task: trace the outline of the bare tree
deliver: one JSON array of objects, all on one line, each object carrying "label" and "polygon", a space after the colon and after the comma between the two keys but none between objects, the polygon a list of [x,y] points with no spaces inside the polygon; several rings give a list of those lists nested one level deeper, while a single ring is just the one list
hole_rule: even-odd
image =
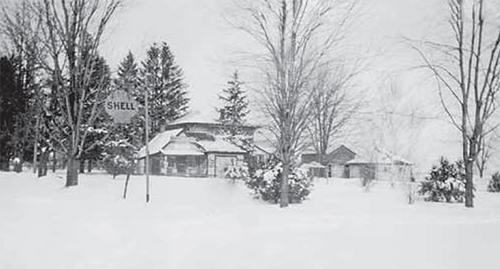
[{"label": "bare tree", "polygon": [[[97,145],[98,141],[90,145],[85,145],[85,139],[94,122],[101,112],[99,106],[103,101],[103,93],[107,83],[97,83],[92,80],[92,75],[96,68],[99,44],[108,23],[120,4],[119,0],[98,1],[72,0],[67,1],[45,0],[39,0],[30,2],[30,18],[34,19],[37,23],[32,24],[36,29],[19,24],[17,18],[20,13],[15,9],[10,12],[3,12],[5,17],[13,18],[5,21],[6,25],[19,32],[15,35],[10,36],[12,44],[17,44],[27,37],[31,37],[31,41],[42,45],[44,53],[37,53],[37,64],[43,69],[44,79],[48,84],[54,98],[54,106],[45,113],[54,113],[56,108],[60,113],[59,117],[54,117],[47,127],[51,131],[46,133],[49,137],[47,141],[53,149],[61,149],[68,156],[66,186],[73,186],[78,184],[77,161],[85,152],[90,150]],[[29,35],[35,31],[36,35]]]},{"label": "bare tree", "polygon": [[[449,20],[451,33],[453,37],[453,42],[424,42],[424,46],[411,45],[419,54],[436,79],[442,104],[453,125],[460,131],[462,138],[462,156],[465,167],[466,182],[465,207],[473,207],[473,166],[482,148],[481,141],[491,130],[486,128],[488,122],[493,116],[498,105],[498,93],[500,89],[500,17],[496,14],[488,14],[488,5],[499,5],[496,1],[473,0],[475,1],[449,0],[449,6],[450,16]],[[431,50],[424,52],[424,47]]]},{"label": "bare tree", "polygon": [[480,147],[480,151],[478,154],[476,162],[476,166],[478,170],[480,178],[483,178],[487,165],[491,158],[498,149],[498,148],[494,146],[500,144],[500,135],[496,132],[492,132],[485,136],[481,137],[479,143]]},{"label": "bare tree", "polygon": [[322,162],[327,153],[332,141],[339,133],[359,107],[359,103],[349,97],[348,92],[350,89],[350,83],[353,77],[357,74],[357,70],[351,71],[346,70],[346,66],[342,64],[335,67],[330,67],[322,70],[313,83],[312,88],[312,105],[311,109],[312,113],[312,117],[308,129],[311,141],[316,152],[321,159],[317,161]]},{"label": "bare tree", "polygon": [[342,39],[343,32],[355,4],[342,1],[284,0],[253,0],[251,1],[241,1],[237,3],[240,10],[238,17],[233,24],[239,29],[250,35],[260,46],[263,52],[255,58],[260,60],[258,66],[266,78],[266,85],[261,93],[264,112],[270,119],[270,129],[274,136],[277,144],[277,151],[282,162],[283,166],[280,200],[280,207],[288,207],[288,177],[293,168],[297,152],[303,144],[311,112],[310,108],[312,92],[310,83],[319,68],[324,67],[329,61],[330,54],[336,43]]}]

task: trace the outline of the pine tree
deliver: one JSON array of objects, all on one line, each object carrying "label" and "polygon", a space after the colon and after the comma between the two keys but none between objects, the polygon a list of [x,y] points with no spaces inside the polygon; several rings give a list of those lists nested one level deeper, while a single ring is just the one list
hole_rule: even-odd
[{"label": "pine tree", "polygon": [[[144,95],[141,91],[140,82],[139,69],[134,56],[130,51],[120,64],[117,71],[118,77],[115,81],[116,89],[126,91],[138,102],[144,104]],[[126,124],[121,124],[113,136],[114,141],[125,139],[134,146],[138,148],[142,147],[144,144],[144,128],[145,124],[143,115],[145,114],[143,104],[139,109],[138,115],[132,117],[131,122]]]},{"label": "pine tree", "polygon": [[222,108],[218,109],[217,110],[219,114],[219,122],[223,124],[230,135],[235,136],[241,132],[240,128],[245,122],[245,117],[249,114],[247,97],[245,93],[242,88],[243,82],[239,80],[237,71],[235,71],[232,76],[231,80],[227,82],[228,87],[224,89],[221,95],[219,95],[219,99],[223,101],[224,104]]},{"label": "pine tree", "polygon": [[117,73],[118,77],[115,81],[115,83],[118,89],[127,91],[133,95],[139,94],[136,92],[139,85],[139,69],[136,62],[133,54],[129,51],[127,55],[119,65]]},{"label": "pine tree", "polygon": [[15,69],[11,60],[5,56],[0,59],[0,153],[0,170],[9,171],[9,161],[13,154],[12,135],[14,131],[13,124],[18,110],[16,105],[17,103],[15,91],[17,87],[15,76]]},{"label": "pine tree", "polygon": [[[104,100],[109,93],[111,85],[111,74],[110,69],[104,58],[98,55],[93,55],[89,54],[88,56],[93,62],[90,74],[90,81],[86,91],[86,96],[88,96],[85,101],[84,112],[84,117],[91,117],[93,113],[97,113],[96,119],[93,121],[92,126],[85,125],[82,127],[87,128],[87,132],[83,139],[85,139],[83,148],[85,149],[81,154],[79,161],[80,161],[80,173],[84,173],[84,165],[86,160],[88,163],[88,170],[92,171],[92,163],[101,159],[104,149],[104,138],[111,128],[112,123],[109,117],[104,111],[104,103],[102,102],[98,104],[95,110],[93,108],[93,103],[97,100]],[[101,88],[103,90],[96,91],[97,88]]]},{"label": "pine tree", "polygon": [[34,86],[31,72],[22,66],[20,57],[11,56],[13,57],[1,57],[0,60],[0,170],[9,170],[9,160],[13,157],[18,157],[20,162],[29,158],[26,154],[30,148],[28,144],[32,144],[31,137],[31,120],[33,115],[30,115],[30,104],[33,100],[31,90]]},{"label": "pine tree", "polygon": [[154,44],[148,49],[146,59],[142,64],[141,76],[146,90],[148,90],[149,98],[149,105],[151,138],[160,131],[162,125],[165,125],[183,116],[187,112],[189,99],[186,96],[186,85],[183,81],[183,71],[176,63],[174,57],[167,44],[164,42],[160,45]]}]

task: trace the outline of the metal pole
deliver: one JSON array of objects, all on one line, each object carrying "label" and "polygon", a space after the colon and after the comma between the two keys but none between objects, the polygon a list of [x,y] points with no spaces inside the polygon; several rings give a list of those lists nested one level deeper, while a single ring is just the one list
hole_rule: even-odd
[{"label": "metal pole", "polygon": [[35,134],[34,146],[33,163],[33,173],[37,174],[36,173],[37,171],[37,165],[38,167],[37,160],[37,154],[38,145],[37,145],[39,138],[39,121],[40,119],[37,115],[36,117]]},{"label": "metal pole", "polygon": [[149,145],[148,147],[149,139],[149,110],[148,95],[148,91],[146,88],[145,93],[145,138],[146,142],[145,146],[146,154],[145,164],[146,182],[146,202],[148,203],[150,199],[149,190]]}]

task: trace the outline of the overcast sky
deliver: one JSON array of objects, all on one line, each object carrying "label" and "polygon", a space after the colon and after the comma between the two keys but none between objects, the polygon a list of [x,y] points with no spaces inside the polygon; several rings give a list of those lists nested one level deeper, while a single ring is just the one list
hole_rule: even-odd
[{"label": "overcast sky", "polygon": [[[243,68],[233,61],[236,51],[242,49],[239,43],[238,32],[223,19],[223,15],[231,8],[232,0],[127,0],[124,8],[118,14],[103,47],[103,51],[112,68],[116,69],[117,64],[130,49],[139,60],[143,58],[146,50],[154,42],[167,42],[174,54],[178,63],[184,70],[189,93],[192,99],[191,107],[208,111],[207,102],[217,102],[217,94],[225,85],[233,70]],[[357,21],[351,32],[352,42],[369,48],[372,53],[385,53],[377,58],[378,63],[384,63],[393,69],[395,63],[407,63],[408,55],[413,53],[407,47],[402,49],[401,36],[419,37],[428,32],[427,27],[439,7],[439,0],[363,0]],[[393,70],[381,70],[377,63],[373,69],[386,73]],[[245,81],[245,73],[240,74]]]},{"label": "overcast sky", "polygon": [[[232,0],[126,0],[126,6],[117,14],[102,48],[102,52],[114,71],[130,49],[138,61],[142,60],[148,47],[154,42],[166,42],[170,47],[178,63],[184,71],[192,108],[215,116],[214,107],[218,105],[217,95],[225,86],[234,69],[239,69],[243,81],[251,81],[250,74],[235,60],[237,52],[248,49],[242,35],[228,24],[224,17],[232,7]],[[418,39],[437,36],[446,30],[447,10],[446,0],[361,0],[355,24],[351,29],[348,42],[362,57],[373,58],[372,63],[363,75],[359,78],[357,91],[375,93],[387,85],[388,78],[405,93],[406,98],[400,103],[406,107],[415,107],[423,117],[433,117],[443,113],[438,101],[436,91],[420,76],[412,69],[420,63],[415,52],[403,41],[403,37]],[[420,127],[419,142],[405,151],[418,151],[415,158],[425,159],[425,166],[430,166],[441,154],[458,157],[460,153],[459,138],[456,131],[446,123],[446,117],[432,122],[427,121]],[[370,105],[379,106],[380,98],[372,96],[368,98]],[[434,156],[429,156],[429,151],[433,152]],[[437,146],[444,150],[435,150]],[[367,130],[359,129],[362,133]]]}]

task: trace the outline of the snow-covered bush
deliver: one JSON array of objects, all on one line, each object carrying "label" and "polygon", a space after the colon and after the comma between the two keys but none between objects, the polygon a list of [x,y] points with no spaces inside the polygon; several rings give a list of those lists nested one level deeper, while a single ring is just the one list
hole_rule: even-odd
[{"label": "snow-covered bush", "polygon": [[125,139],[120,139],[122,140],[112,141],[106,143],[103,161],[104,161],[104,166],[107,172],[115,176],[119,174],[127,174],[135,164],[134,163],[134,155],[137,150],[134,146]]},{"label": "snow-covered bush", "polygon": [[249,173],[248,172],[248,167],[245,162],[238,162],[237,164],[229,166],[227,170],[225,172],[225,177],[231,180],[232,183],[235,183],[237,179],[238,180],[243,180],[247,178],[248,178]]},{"label": "snow-covered bush", "polygon": [[500,172],[495,172],[497,173],[493,174],[491,179],[489,182],[488,187],[488,191],[491,192],[500,192]]},{"label": "snow-covered bush", "polygon": [[[282,175],[283,167],[282,169],[282,164],[276,161],[272,161],[260,169],[257,169],[255,173],[250,177],[247,178],[245,182],[250,189],[254,191],[256,197],[264,201],[272,203],[280,203],[280,195]],[[290,175],[288,180],[289,194],[289,203],[299,203],[306,199],[310,193],[312,188],[312,177],[309,175],[307,170],[301,169],[295,169]]]},{"label": "snow-covered bush", "polygon": [[425,200],[435,202],[463,202],[465,197],[465,176],[463,166],[461,162],[451,163],[443,157],[441,157],[439,166],[434,165],[430,174],[421,184],[418,193],[421,195],[426,195]]}]

